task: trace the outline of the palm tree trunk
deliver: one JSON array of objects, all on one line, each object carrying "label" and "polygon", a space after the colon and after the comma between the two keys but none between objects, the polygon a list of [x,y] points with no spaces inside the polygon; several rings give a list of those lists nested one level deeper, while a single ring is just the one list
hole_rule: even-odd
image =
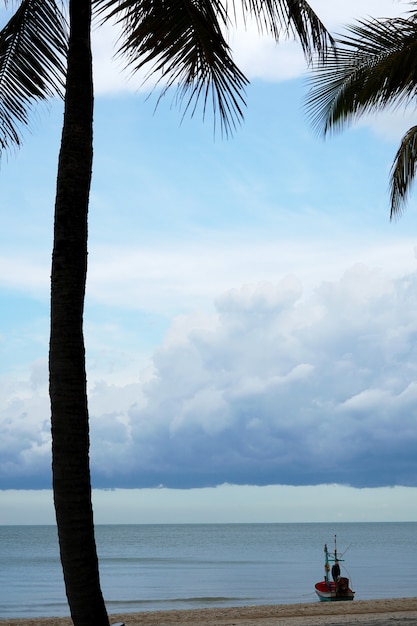
[{"label": "palm tree trunk", "polygon": [[87,221],[92,163],[93,83],[90,35],[91,29],[91,0],[70,0],[70,28],[64,120],[58,168],[51,284],[51,327],[49,360],[52,421],[52,463],[54,500],[60,548],[66,591],[74,626],[108,626],[109,622],[101,591],[94,531],[89,460],[89,434],[84,341],[83,334],[83,315],[87,265]]}]

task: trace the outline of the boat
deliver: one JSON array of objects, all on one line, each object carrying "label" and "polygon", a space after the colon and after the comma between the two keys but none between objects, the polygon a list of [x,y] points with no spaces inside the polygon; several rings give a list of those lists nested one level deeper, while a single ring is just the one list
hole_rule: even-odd
[{"label": "boat", "polygon": [[[338,554],[337,550],[336,535],[334,537],[334,549],[333,553],[328,552],[327,544],[324,545],[325,560],[324,568],[325,572],[324,580],[315,584],[315,591],[318,596],[320,601],[352,601],[356,593],[350,588],[349,579],[340,575],[340,567],[339,563],[344,560]],[[331,571],[333,580],[330,580],[330,573]],[[332,568],[329,564],[333,563]]]}]

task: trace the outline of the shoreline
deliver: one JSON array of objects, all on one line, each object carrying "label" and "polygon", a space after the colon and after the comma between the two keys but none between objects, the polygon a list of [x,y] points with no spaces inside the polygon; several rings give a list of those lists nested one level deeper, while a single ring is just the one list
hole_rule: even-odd
[{"label": "shoreline", "polygon": [[[218,608],[174,610],[136,613],[113,614],[109,616],[111,625],[122,621],[127,626],[299,626],[335,626],[339,625],[348,626],[392,626],[417,624],[417,597],[409,598],[369,600],[355,600],[351,602],[319,602],[300,604],[289,604]],[[0,626],[72,626],[71,618],[37,617],[35,618],[24,618],[0,619]]]}]

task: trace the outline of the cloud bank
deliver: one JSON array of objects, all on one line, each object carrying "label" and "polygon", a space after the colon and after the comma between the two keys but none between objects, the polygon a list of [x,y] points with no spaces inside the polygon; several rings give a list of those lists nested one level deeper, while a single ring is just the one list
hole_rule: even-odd
[{"label": "cloud bank", "polygon": [[[417,465],[417,364],[416,343],[417,273],[398,278],[388,278],[379,270],[357,264],[337,280],[324,282],[307,294],[297,276],[288,276],[276,283],[254,283],[224,292],[216,300],[214,314],[193,313],[176,317],[159,349],[153,354],[152,367],[132,384],[118,385],[90,378],[91,456],[94,487],[139,487],[200,488],[226,483],[245,485],[316,485],[326,483],[340,483],[356,487],[417,486]],[[46,363],[33,364],[31,379],[17,384],[2,378],[2,396],[9,399],[1,411],[0,488],[46,488],[50,486],[49,413],[46,385]]]}]

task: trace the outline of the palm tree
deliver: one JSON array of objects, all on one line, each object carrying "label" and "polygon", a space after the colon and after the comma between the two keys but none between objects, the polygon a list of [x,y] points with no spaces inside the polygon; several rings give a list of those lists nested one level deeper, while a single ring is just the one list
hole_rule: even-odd
[{"label": "palm tree", "polygon": [[[348,27],[346,36],[336,39],[334,49],[315,66],[310,79],[311,88],[307,98],[307,110],[317,130],[325,135],[343,127],[363,115],[389,107],[396,107],[416,102],[417,76],[417,10],[413,9],[406,17],[362,20]],[[404,207],[416,172],[417,160],[417,126],[412,126],[403,137],[393,162],[390,174],[390,219],[400,215]]]},{"label": "palm tree", "polygon": [[[21,145],[21,127],[29,123],[33,104],[56,95],[64,96],[64,119],[57,177],[51,283],[51,324],[49,362],[52,435],[52,466],[54,498],[61,557],[67,595],[74,626],[108,626],[108,618],[101,591],[94,533],[89,460],[89,434],[83,323],[83,311],[87,269],[87,222],[93,151],[92,131],[93,103],[92,59],[90,38],[92,11],[103,20],[114,19],[121,23],[123,35],[121,51],[134,71],[150,63],[152,72],[157,71],[165,81],[162,93],[170,86],[177,85],[179,98],[193,114],[199,101],[206,107],[209,98],[227,135],[241,118],[247,80],[234,62],[222,31],[230,26],[229,5],[221,0],[69,0],[68,18],[63,7],[54,0],[21,0],[17,10],[0,32],[0,153]],[[306,57],[310,59],[313,52],[324,53],[331,39],[323,25],[305,0],[244,0],[241,7],[245,16],[253,15],[261,31],[268,30],[278,40],[281,31],[298,36]]]}]

